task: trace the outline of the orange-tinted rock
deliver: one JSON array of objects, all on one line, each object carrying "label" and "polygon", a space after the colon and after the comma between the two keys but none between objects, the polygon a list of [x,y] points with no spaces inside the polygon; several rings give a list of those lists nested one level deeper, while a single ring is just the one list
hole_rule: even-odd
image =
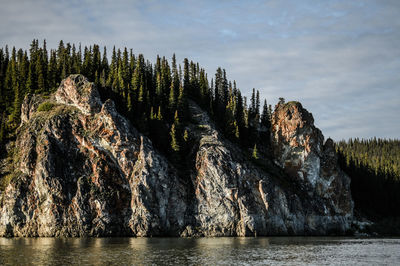
[{"label": "orange-tinted rock", "polygon": [[330,200],[330,207],[326,207],[327,212],[343,215],[352,216],[353,206],[350,190],[350,179],[339,167],[333,141],[329,139],[323,144],[324,138],[320,130],[314,126],[314,120],[312,115],[297,102],[291,102],[287,103],[278,103],[272,117],[272,127],[274,154],[277,164],[281,166],[292,179],[292,181],[305,186],[309,194],[315,194],[323,198]]}]

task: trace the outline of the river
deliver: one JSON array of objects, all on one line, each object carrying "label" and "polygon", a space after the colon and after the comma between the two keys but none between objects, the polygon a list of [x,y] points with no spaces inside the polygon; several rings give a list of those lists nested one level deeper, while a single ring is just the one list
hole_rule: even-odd
[{"label": "river", "polygon": [[293,265],[303,264],[326,265],[338,264],[355,265],[375,265],[379,264],[394,265],[400,265],[400,238],[371,239],[367,238],[313,237],[260,237],[256,238],[10,238],[0,238],[0,265],[27,265],[31,264],[44,265],[62,265],[77,264],[100,265],[195,265],[244,265],[289,264]]}]

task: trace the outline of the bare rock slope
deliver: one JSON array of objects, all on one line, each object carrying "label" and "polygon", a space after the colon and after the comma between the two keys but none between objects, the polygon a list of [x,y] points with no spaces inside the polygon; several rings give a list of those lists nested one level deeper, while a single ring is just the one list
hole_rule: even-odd
[{"label": "bare rock slope", "polygon": [[48,100],[32,95],[25,97],[22,109],[22,121],[14,147],[13,168],[8,178],[9,182],[1,194],[0,213],[0,236],[219,236],[289,235],[342,234],[349,229],[353,210],[348,177],[338,168],[336,155],[331,141],[323,142],[322,134],[313,125],[312,116],[298,104],[278,107],[273,120],[275,149],[277,161],[266,166],[255,165],[239,148],[222,137],[206,113],[192,102],[190,108],[195,122],[189,126],[196,144],[192,150],[194,161],[187,178],[178,177],[177,171],[152,145],[151,141],[140,133],[122,116],[117,112],[111,99],[103,103],[95,86],[81,75],[72,75],[63,81],[55,94]]}]

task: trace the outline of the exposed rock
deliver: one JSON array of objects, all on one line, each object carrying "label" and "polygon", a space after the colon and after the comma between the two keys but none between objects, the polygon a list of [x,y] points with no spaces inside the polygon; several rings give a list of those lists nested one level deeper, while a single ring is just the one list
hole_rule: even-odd
[{"label": "exposed rock", "polygon": [[192,149],[193,165],[189,176],[182,178],[166,159],[152,145],[151,141],[140,133],[123,117],[117,112],[112,101],[101,102],[97,89],[81,75],[72,75],[61,83],[51,110],[38,112],[37,107],[41,100],[27,97],[22,108],[23,121],[16,141],[13,177],[1,196],[0,215],[0,236],[156,236],[160,235],[187,236],[231,236],[344,234],[351,224],[352,208],[348,179],[337,166],[336,154],[330,140],[322,147],[323,136],[313,125],[312,116],[298,105],[286,108],[291,112],[285,114],[278,108],[274,115],[274,132],[278,162],[284,169],[267,160],[256,164],[238,147],[222,137],[205,112],[192,102],[190,107],[195,123],[189,125],[192,138],[196,144]]},{"label": "exposed rock", "polygon": [[334,146],[333,141],[329,138],[323,146],[324,138],[320,130],[314,126],[314,120],[312,114],[305,110],[299,102],[290,102],[288,103],[278,103],[272,117],[272,126],[274,150],[275,157],[277,162],[294,181],[305,187],[309,195],[317,194],[320,198],[329,199],[332,206],[326,209],[328,213],[336,213],[342,215],[346,215],[351,218],[353,210],[353,202],[351,198],[350,187],[350,178],[338,167],[338,161]]},{"label": "exposed rock", "polygon": [[59,104],[50,111],[27,115],[16,142],[18,177],[14,178],[4,192],[0,208],[0,235],[29,236],[104,236],[127,235],[143,236],[176,234],[183,225],[182,217],[186,207],[182,199],[185,192],[165,159],[155,152],[150,141],[135,130],[126,119],[118,114],[112,101],[108,100],[102,106],[95,87],[81,76],[75,75],[64,80],[56,94],[57,103],[69,103],[74,106]]},{"label": "exposed rock", "polygon": [[21,123],[24,123],[28,121],[36,111],[39,105],[43,100],[42,98],[37,96],[33,94],[27,94],[24,99],[23,103],[21,107]]},{"label": "exposed rock", "polygon": [[67,104],[73,105],[80,109],[84,114],[89,114],[98,112],[101,106],[100,96],[98,90],[94,87],[93,83],[89,82],[84,76],[80,75],[72,75],[62,81],[58,90],[55,95],[57,102]]},{"label": "exposed rock", "polygon": [[[340,194],[341,189],[349,191],[348,178],[341,173],[333,178],[337,184],[328,188],[334,191],[327,192],[322,196],[308,193],[301,184],[294,182],[283,173],[272,163],[264,165],[265,171],[253,164],[243,152],[235,146],[222,138],[205,113],[191,102],[191,112],[198,125],[193,126],[190,131],[199,139],[199,147],[196,151],[196,161],[193,182],[195,189],[194,210],[193,208],[194,223],[185,231],[183,235],[206,236],[224,236],[287,235],[308,235],[343,234],[350,228],[352,213],[351,198],[349,192]],[[333,174],[338,170],[336,161],[332,170],[327,164],[326,171]],[[347,206],[340,205],[347,201],[351,203]],[[322,178],[317,175],[316,179]]]}]

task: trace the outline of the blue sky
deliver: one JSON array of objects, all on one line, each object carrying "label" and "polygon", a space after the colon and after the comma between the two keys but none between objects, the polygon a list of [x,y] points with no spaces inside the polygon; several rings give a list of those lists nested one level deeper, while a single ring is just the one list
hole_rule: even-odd
[{"label": "blue sky", "polygon": [[218,65],[225,68],[229,79],[236,80],[239,88],[248,95],[254,86],[269,103],[275,104],[280,96],[290,100],[299,100],[314,116],[316,125],[321,129],[325,137],[331,137],[337,140],[352,137],[376,137],[400,138],[400,1],[349,0],[303,1],[158,1],[154,0],[140,1],[104,1],[2,0],[0,12],[0,47],[6,44],[27,48],[33,38],[46,39],[49,47],[56,47],[59,40],[87,45],[95,43],[102,45],[133,48],[135,53],[142,53],[152,62],[158,54],[171,57],[174,51],[181,62],[185,57],[199,62],[212,77]]}]

